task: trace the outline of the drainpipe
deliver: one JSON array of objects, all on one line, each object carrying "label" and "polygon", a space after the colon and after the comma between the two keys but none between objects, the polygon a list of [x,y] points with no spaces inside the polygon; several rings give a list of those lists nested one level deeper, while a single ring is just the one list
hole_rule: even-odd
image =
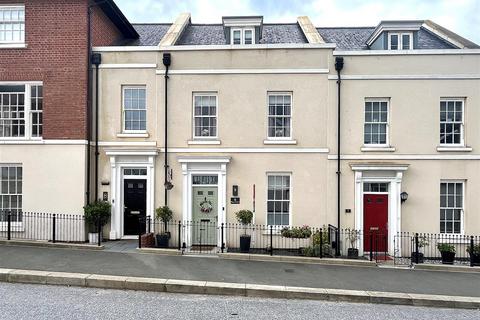
[{"label": "drainpipe", "polygon": [[87,10],[87,68],[86,72],[87,78],[87,107],[86,111],[87,125],[87,149],[86,178],[86,203],[89,204],[90,202],[90,187],[91,181],[90,177],[91,165],[91,143],[90,145],[91,139],[91,82],[91,55],[92,51],[91,40],[91,5],[88,5]]},{"label": "drainpipe", "polygon": [[101,53],[93,53],[91,59],[92,62],[95,66],[95,72],[96,70],[95,77],[95,166],[94,170],[95,174],[94,184],[95,182],[94,193],[94,201],[98,201],[98,173],[99,151],[99,101],[98,103],[99,95],[99,66],[101,63]]},{"label": "drainpipe", "polygon": [[337,188],[337,221],[336,244],[336,256],[340,256],[340,238],[341,216],[341,71],[344,65],[344,57],[335,57],[335,69],[337,72],[337,130]]},{"label": "drainpipe", "polygon": [[168,75],[169,67],[171,64],[171,53],[163,53],[163,63],[165,67],[165,74],[164,78],[165,82],[164,95],[165,102],[164,127],[164,146],[165,150],[164,159],[164,179],[165,195],[164,201],[166,207],[168,204],[168,190],[171,189],[171,185],[168,181],[168,120],[167,122],[168,116],[168,80],[169,76]]}]

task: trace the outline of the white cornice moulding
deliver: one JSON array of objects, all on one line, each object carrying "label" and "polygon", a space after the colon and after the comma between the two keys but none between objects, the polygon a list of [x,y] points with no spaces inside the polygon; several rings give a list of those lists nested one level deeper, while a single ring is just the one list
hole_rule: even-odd
[{"label": "white cornice moulding", "polygon": [[[449,75],[441,74],[434,74],[412,75],[404,75],[398,74],[400,75],[341,75],[341,80],[426,80],[424,79],[433,80],[475,80],[480,79],[480,74],[453,74]],[[336,80],[338,79],[337,75],[329,75],[328,78],[330,80]]]},{"label": "white cornice moulding", "polygon": [[64,139],[66,140],[60,139],[49,139],[45,140],[41,139],[31,139],[15,140],[10,139],[6,140],[0,140],[0,144],[7,145],[85,145],[87,144],[87,140],[72,140]]},{"label": "white cornice moulding", "polygon": [[156,149],[123,149],[111,148],[105,150],[106,155],[111,156],[120,156],[131,155],[135,156],[139,155],[144,156],[154,156],[158,155],[158,150]]},{"label": "white cornice moulding", "polygon": [[[234,148],[226,147],[224,148],[168,148],[168,152],[177,153],[328,153],[330,149],[326,148],[289,148],[281,147],[245,148],[240,148],[242,147]],[[164,148],[159,148],[160,152],[165,152]]]},{"label": "white cornice moulding", "polygon": [[[480,160],[480,155],[464,154],[429,154],[417,155],[407,154],[403,155],[395,154],[365,154],[353,155],[342,155],[341,158],[343,160]],[[337,160],[337,155],[332,154],[328,156],[328,160]]]},{"label": "white cornice moulding", "polygon": [[231,159],[231,157],[214,156],[206,157],[183,157],[181,156],[177,158],[178,162],[183,163],[229,163]]},{"label": "white cornice moulding", "polygon": [[349,51],[341,50],[334,50],[333,53],[334,56],[386,56],[421,55],[459,55],[480,54],[480,49],[416,49],[412,50],[347,50]]},{"label": "white cornice moulding", "polygon": [[298,43],[292,44],[263,44],[241,45],[187,45],[165,46],[103,46],[93,47],[93,52],[130,52],[153,51],[194,51],[217,50],[249,50],[282,49],[335,49],[337,44],[331,43],[320,44]]},{"label": "white cornice moulding", "polygon": [[157,64],[140,64],[133,63],[129,64],[100,64],[99,67],[101,69],[155,69],[157,68]]},{"label": "white cornice moulding", "polygon": [[[192,69],[190,70],[169,70],[169,75],[184,75],[207,74],[211,75],[220,74],[328,74],[330,69]],[[155,74],[161,75],[165,74],[165,70],[157,70]]]}]

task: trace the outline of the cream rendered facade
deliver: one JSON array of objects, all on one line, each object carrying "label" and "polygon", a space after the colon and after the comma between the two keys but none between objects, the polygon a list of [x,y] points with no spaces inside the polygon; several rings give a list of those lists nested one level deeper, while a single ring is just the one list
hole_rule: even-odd
[{"label": "cream rendered facade", "polygon": [[[337,225],[337,75],[334,64],[337,57],[344,57],[345,66],[341,72],[341,119],[342,127],[340,228],[357,228],[367,234],[364,224],[364,187],[366,183],[380,183],[388,187],[383,193],[388,200],[388,250],[393,253],[394,234],[403,231],[440,233],[440,183],[450,181],[463,182],[461,229],[459,233],[476,235],[480,230],[480,216],[474,211],[478,205],[475,195],[480,186],[479,165],[480,133],[476,123],[480,101],[480,51],[476,49],[444,49],[392,51],[384,50],[339,50],[331,43],[318,43],[294,44],[211,45],[197,46],[180,45],[139,47],[132,46],[95,48],[102,54],[102,64],[99,69],[101,170],[99,187],[112,203],[112,222],[109,227],[111,239],[124,238],[124,168],[146,168],[143,178],[147,185],[146,216],[153,216],[155,208],[165,204],[164,174],[165,70],[162,59],[164,53],[170,53],[172,62],[168,75],[168,161],[173,189],[168,192],[168,204],[172,209],[176,220],[192,221],[193,176],[198,175],[213,175],[219,177],[215,185],[218,189],[218,223],[236,221],[234,213],[241,209],[255,209],[254,223],[267,224],[267,202],[268,176],[274,174],[290,176],[289,226],[306,225],[320,227],[330,224]],[[464,145],[448,146],[440,145],[440,102],[446,98],[462,99],[463,105]],[[267,138],[269,93],[288,93],[292,96],[291,139],[272,140]],[[146,88],[146,131],[129,134],[123,131],[122,87],[140,87]],[[388,141],[381,146],[364,145],[365,102],[370,99],[388,101]],[[211,139],[194,139],[194,98],[196,94],[208,94],[216,97],[217,134]],[[239,187],[240,204],[231,203],[234,185]],[[177,35],[182,33],[182,24],[171,26]],[[401,201],[401,192],[409,192],[408,201]],[[252,202],[255,185],[255,208]]]},{"label": "cream rendered facade", "polygon": [[[291,194],[290,225],[320,225],[327,222],[327,170],[328,160],[327,135],[328,71],[331,67],[333,46],[325,44],[290,48],[233,48],[229,46],[215,50],[192,50],[170,49],[172,60],[168,81],[169,161],[174,188],[168,192],[168,202],[177,220],[191,220],[191,175],[197,173],[218,174],[219,180],[218,222],[235,222],[234,212],[243,209],[253,209],[253,185],[256,190],[255,223],[266,224],[267,174],[277,173],[291,175]],[[155,208],[164,204],[163,170],[164,160],[164,68],[161,63],[164,50],[153,52],[102,52],[103,65],[99,72],[100,105],[101,180],[105,182],[100,191],[110,194],[113,206],[110,238],[123,237],[122,206],[122,167],[148,167],[147,215],[152,216]],[[147,122],[148,137],[122,134],[122,86],[146,86]],[[218,137],[214,140],[194,140],[192,130],[193,94],[206,92],[216,95],[218,100]],[[268,92],[288,92],[292,94],[292,140],[267,140]],[[239,187],[240,204],[230,204],[233,184]]]},{"label": "cream rendered facade", "polygon": [[[341,134],[343,142],[341,154],[342,164],[342,195],[341,212],[344,225],[363,229],[363,182],[384,182],[389,184],[389,236],[400,231],[440,233],[440,183],[446,181],[464,182],[462,234],[477,234],[480,229],[480,219],[477,194],[480,189],[480,153],[480,130],[477,124],[480,114],[480,55],[478,50],[465,51],[457,50],[433,51],[427,52],[418,50],[410,52],[371,51],[367,52],[334,52],[334,57],[343,56],[345,63],[342,72],[342,111],[341,116],[343,127]],[[389,100],[388,135],[386,147],[369,147],[364,145],[365,100],[372,98],[381,98]],[[445,98],[457,98],[464,101],[464,146],[440,146],[440,101]],[[329,177],[335,177],[336,167],[336,123],[329,121]],[[337,75],[330,75],[329,118],[336,118]],[[336,196],[333,181],[329,181],[329,199]],[[401,204],[400,192],[409,192],[408,200]],[[328,212],[336,211],[336,204],[329,202]],[[344,211],[351,207],[350,214]]]}]

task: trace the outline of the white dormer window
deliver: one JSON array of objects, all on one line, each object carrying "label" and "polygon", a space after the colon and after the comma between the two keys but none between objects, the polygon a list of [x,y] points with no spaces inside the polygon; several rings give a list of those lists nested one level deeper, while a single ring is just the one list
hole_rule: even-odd
[{"label": "white dormer window", "polygon": [[403,33],[405,32],[389,32],[388,35],[388,49],[391,50],[409,50],[413,49],[413,33],[409,32]]},{"label": "white dormer window", "polygon": [[253,44],[254,42],[254,28],[232,28],[231,31],[231,44],[236,45],[244,45]]}]

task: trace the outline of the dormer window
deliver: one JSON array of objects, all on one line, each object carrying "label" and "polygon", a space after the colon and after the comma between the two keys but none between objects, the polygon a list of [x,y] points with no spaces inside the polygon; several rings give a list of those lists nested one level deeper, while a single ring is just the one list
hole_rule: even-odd
[{"label": "dormer window", "polygon": [[391,50],[409,50],[413,49],[413,34],[410,32],[405,33],[403,32],[389,32],[388,35],[388,49]]},{"label": "dormer window", "polygon": [[253,28],[232,28],[231,43],[233,45],[245,45],[252,44],[253,42],[254,36],[254,32],[255,32]]},{"label": "dormer window", "polygon": [[235,45],[249,45],[259,43],[260,39],[261,41],[263,22],[263,16],[232,16],[228,17],[222,17],[224,32],[226,40],[226,44]]}]

